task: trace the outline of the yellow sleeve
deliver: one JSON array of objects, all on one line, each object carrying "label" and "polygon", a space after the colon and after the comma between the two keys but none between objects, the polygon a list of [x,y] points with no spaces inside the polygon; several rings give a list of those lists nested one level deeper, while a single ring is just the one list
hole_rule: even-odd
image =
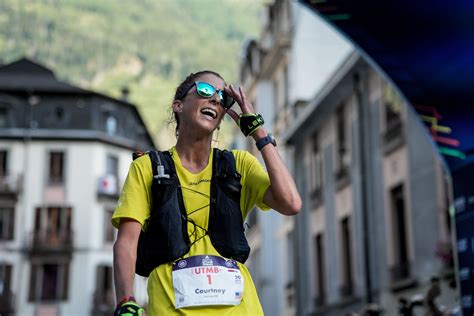
[{"label": "yellow sleeve", "polygon": [[112,217],[112,225],[117,228],[118,228],[121,218],[130,218],[138,221],[143,225],[144,221],[148,218],[150,212],[151,198],[151,188],[152,178],[151,161],[148,155],[143,155],[132,162],[115,210]]},{"label": "yellow sleeve", "polygon": [[245,217],[252,208],[256,205],[263,210],[269,210],[270,208],[263,201],[264,195],[270,185],[270,182],[268,174],[262,165],[255,156],[246,151],[238,150],[233,150],[232,152],[236,159],[236,170],[241,174],[242,178],[241,182],[242,186],[241,200],[240,202],[244,217],[245,220]]}]

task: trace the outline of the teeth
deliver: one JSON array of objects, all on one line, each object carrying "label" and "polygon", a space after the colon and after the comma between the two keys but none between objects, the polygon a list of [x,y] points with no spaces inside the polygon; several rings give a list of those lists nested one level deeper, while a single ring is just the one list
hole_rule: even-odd
[{"label": "teeth", "polygon": [[202,112],[203,114],[211,116],[212,118],[216,118],[217,116],[217,112],[209,108],[205,108],[201,110],[201,114]]}]

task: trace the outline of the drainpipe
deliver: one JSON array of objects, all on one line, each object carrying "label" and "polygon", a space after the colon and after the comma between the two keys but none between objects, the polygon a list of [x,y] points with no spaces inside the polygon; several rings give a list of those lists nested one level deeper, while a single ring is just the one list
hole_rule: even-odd
[{"label": "drainpipe", "polygon": [[368,197],[369,189],[367,180],[368,178],[368,172],[367,163],[370,158],[370,154],[367,153],[369,133],[366,120],[366,103],[364,97],[363,81],[361,79],[359,73],[355,73],[353,77],[354,86],[357,102],[357,117],[359,122],[358,127],[359,148],[360,170],[361,198],[362,229],[363,239],[364,272],[364,280],[366,301],[367,305],[373,302],[372,291],[371,265],[370,254],[370,240],[369,231],[370,227],[369,222],[369,209]]}]

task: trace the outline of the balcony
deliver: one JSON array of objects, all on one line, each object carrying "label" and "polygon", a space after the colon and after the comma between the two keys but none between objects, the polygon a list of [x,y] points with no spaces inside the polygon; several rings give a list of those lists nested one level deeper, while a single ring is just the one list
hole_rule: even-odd
[{"label": "balcony", "polygon": [[16,194],[21,193],[21,192],[23,188],[23,179],[22,175],[16,174],[14,175],[8,175],[0,176],[0,194]]},{"label": "balcony", "polygon": [[71,231],[56,232],[49,229],[44,229],[32,232],[31,234],[30,241],[30,249],[31,253],[56,253],[60,252],[67,253],[71,253],[73,246],[73,232]]},{"label": "balcony", "polygon": [[1,294],[0,295],[0,315],[13,315],[15,314],[15,310],[14,306],[15,298],[14,294],[9,290],[7,289]]}]

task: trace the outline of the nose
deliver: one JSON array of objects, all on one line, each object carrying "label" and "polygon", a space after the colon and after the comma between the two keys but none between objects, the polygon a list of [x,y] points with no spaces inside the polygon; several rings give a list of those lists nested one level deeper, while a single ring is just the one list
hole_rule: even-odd
[{"label": "nose", "polygon": [[219,104],[221,100],[220,99],[219,93],[216,90],[216,94],[215,92],[214,95],[210,98],[210,102],[212,102],[214,104]]}]

